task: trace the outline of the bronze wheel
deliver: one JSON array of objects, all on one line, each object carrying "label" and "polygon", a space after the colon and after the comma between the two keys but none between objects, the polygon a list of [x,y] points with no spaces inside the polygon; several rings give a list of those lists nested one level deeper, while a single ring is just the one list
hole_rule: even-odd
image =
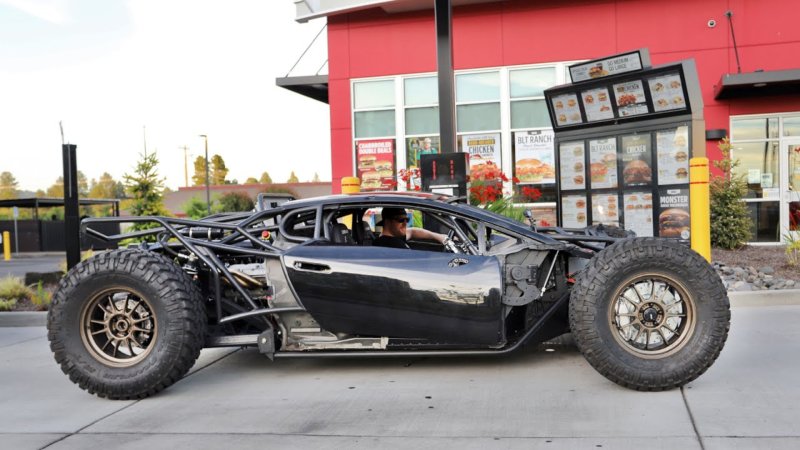
[{"label": "bronze wheel", "polygon": [[100,361],[113,367],[126,367],[136,364],[145,358],[152,350],[158,332],[152,306],[141,294],[126,289],[118,288],[101,292],[88,302],[82,313],[81,324],[81,337],[88,350]]},{"label": "bronze wheel", "polygon": [[644,358],[660,358],[678,351],[684,346],[691,336],[694,329],[695,315],[694,301],[680,282],[667,276],[659,274],[640,275],[622,283],[622,287],[614,294],[609,311],[609,321],[616,329],[614,336],[626,350]]}]

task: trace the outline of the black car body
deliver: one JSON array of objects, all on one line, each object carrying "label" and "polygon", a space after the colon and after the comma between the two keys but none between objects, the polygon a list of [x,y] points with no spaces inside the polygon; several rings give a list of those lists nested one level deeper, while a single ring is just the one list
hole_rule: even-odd
[{"label": "black car body", "polygon": [[[153,224],[157,228],[110,237],[91,229],[95,223],[122,219],[86,219],[83,224],[86,234],[113,241],[150,238],[151,242],[101,255],[82,263],[67,274],[56,294],[49,321],[51,346],[62,368],[83,387],[104,397],[123,398],[149,396],[187,372],[202,347],[225,346],[257,346],[267,357],[504,354],[530,342],[539,342],[571,330],[590,362],[611,380],[638,389],[663,389],[682,384],[702,373],[720,352],[729,327],[728,302],[718,278],[694,281],[685,269],[710,270],[706,262],[679,243],[658,239],[629,239],[625,233],[594,227],[584,230],[540,229],[437,194],[367,193],[292,201],[261,212],[212,216],[198,221],[158,217],[125,219]],[[417,225],[448,235],[447,244],[409,241],[410,250],[371,245],[377,234],[374,217],[384,207],[404,208]],[[688,353],[714,357],[700,366],[660,375],[653,361],[666,368],[672,358],[686,358]],[[630,375],[606,366],[608,358],[593,360],[597,343],[615,353]],[[146,364],[163,366],[162,374],[146,376],[136,369]],[[614,264],[620,276],[635,275],[616,282],[601,272]],[[717,319],[707,327],[702,320],[709,314]],[[656,371],[645,380],[636,370]],[[714,336],[714,342],[701,341],[704,335]]]}]

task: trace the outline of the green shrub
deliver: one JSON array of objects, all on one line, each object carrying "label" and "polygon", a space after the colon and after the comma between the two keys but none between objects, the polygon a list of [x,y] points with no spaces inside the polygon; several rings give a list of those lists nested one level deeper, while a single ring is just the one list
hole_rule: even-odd
[{"label": "green shrub", "polygon": [[800,239],[796,238],[794,234],[790,233],[785,233],[784,238],[787,244],[785,251],[787,262],[790,266],[795,267],[800,266]]},{"label": "green shrub", "polygon": [[226,192],[220,196],[218,200],[219,204],[218,208],[219,212],[244,212],[253,210],[254,206],[254,202],[246,193],[240,192]]},{"label": "green shrub", "polygon": [[13,299],[8,300],[0,298],[0,312],[10,311],[14,309],[15,305],[16,307],[17,300]]},{"label": "green shrub", "polygon": [[741,247],[750,239],[752,224],[749,210],[742,200],[747,192],[747,184],[741,175],[736,175],[732,172],[738,165],[740,161],[731,159],[731,145],[727,137],[721,140],[718,146],[722,152],[723,157],[718,161],[714,161],[713,165],[723,172],[722,176],[712,176],[710,185],[711,239],[712,246],[727,249],[736,249]]},{"label": "green shrub", "polygon": [[29,299],[33,296],[33,292],[26,286],[20,278],[11,276],[8,276],[0,280],[0,299],[13,300]]},{"label": "green shrub", "polygon": [[44,288],[42,281],[39,281],[36,286],[35,290],[32,290],[32,294],[30,298],[31,303],[35,306],[38,311],[44,311],[48,310],[52,300],[52,292]]}]

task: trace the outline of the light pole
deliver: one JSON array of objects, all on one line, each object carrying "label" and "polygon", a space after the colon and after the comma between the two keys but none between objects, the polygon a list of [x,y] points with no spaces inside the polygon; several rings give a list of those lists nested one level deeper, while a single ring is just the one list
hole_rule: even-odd
[{"label": "light pole", "polygon": [[208,144],[207,135],[201,134],[200,137],[204,138],[205,146],[205,180],[206,194],[207,208],[207,212],[210,217],[211,214],[210,199],[209,176],[209,171],[208,148]]}]

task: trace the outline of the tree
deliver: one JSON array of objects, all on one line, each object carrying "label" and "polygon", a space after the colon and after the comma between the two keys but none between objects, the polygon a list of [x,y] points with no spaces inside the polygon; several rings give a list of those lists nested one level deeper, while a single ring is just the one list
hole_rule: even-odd
[{"label": "tree", "polygon": [[205,201],[201,200],[197,197],[193,197],[182,206],[183,210],[189,218],[197,220],[202,218],[206,216],[208,210],[207,205]]},{"label": "tree", "polygon": [[211,185],[222,185],[226,184],[226,177],[229,171],[227,168],[223,159],[220,155],[216,154],[212,156],[210,164],[211,171],[210,175]]},{"label": "tree", "polygon": [[263,172],[259,180],[259,183],[264,184],[272,184],[272,180],[268,173],[266,172],[267,171]]},{"label": "tree", "polygon": [[120,182],[115,181],[111,175],[106,172],[104,172],[97,181],[92,180],[88,196],[90,198],[98,198],[111,199],[115,198],[119,199],[125,197],[124,188]]},{"label": "tree", "polygon": [[[140,154],[141,159],[136,165],[133,175],[125,174],[124,177],[126,189],[132,198],[129,209],[132,216],[162,216],[167,214],[163,201],[164,178],[159,178],[157,168],[159,162],[155,153],[149,154]],[[132,225],[131,230],[142,230],[160,226],[156,223],[137,222]],[[155,240],[154,236],[149,236],[147,240]]]},{"label": "tree", "polygon": [[298,183],[299,181],[299,180],[294,171],[291,171],[291,173],[289,179],[288,178],[287,183]]},{"label": "tree", "polygon": [[194,162],[194,174],[192,177],[193,186],[204,186],[206,183],[206,169],[205,158],[199,155]]},{"label": "tree", "polygon": [[13,175],[13,174],[7,171],[3,171],[5,172],[0,173],[0,199],[13,199],[17,198],[18,192],[17,188],[18,186],[18,182]]},{"label": "tree", "polygon": [[259,182],[256,178],[252,177],[248,177],[245,182],[244,184],[258,184]]},{"label": "tree", "polygon": [[742,176],[734,173],[740,161],[731,159],[731,145],[727,137],[722,139],[718,145],[723,156],[720,160],[714,161],[713,165],[722,171],[723,176],[713,176],[710,185],[711,244],[715,247],[733,249],[741,247],[750,239],[752,223],[748,207],[742,200],[747,192],[747,184]]},{"label": "tree", "polygon": [[251,211],[254,207],[254,202],[246,193],[238,192],[227,192],[219,197],[219,206],[218,208],[219,212],[236,212]]},{"label": "tree", "polygon": [[312,182],[319,182],[321,181],[319,176],[317,172],[315,172],[313,177]]},{"label": "tree", "polygon": [[[46,191],[47,197],[60,198],[64,198],[64,181],[63,176],[59,176],[55,182]],[[89,194],[89,184],[85,175],[80,171],[77,172],[78,184],[78,191],[79,197],[86,198]]]}]

